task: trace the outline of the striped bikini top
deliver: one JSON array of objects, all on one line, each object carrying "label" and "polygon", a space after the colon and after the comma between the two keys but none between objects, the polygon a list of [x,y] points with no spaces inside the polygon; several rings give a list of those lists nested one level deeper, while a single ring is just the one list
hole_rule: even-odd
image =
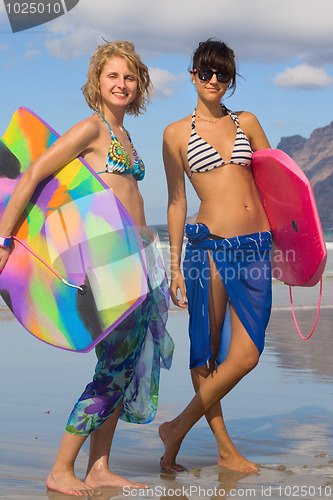
[{"label": "striped bikini top", "polygon": [[236,136],[233,150],[230,161],[226,162],[215,149],[198,135],[195,129],[195,111],[193,112],[192,119],[192,131],[188,145],[187,152],[188,161],[191,172],[191,177],[194,172],[206,172],[226,164],[229,163],[247,166],[251,166],[253,153],[248,139],[242,130],[239,125],[239,120],[236,114],[227,109],[224,105],[221,104],[222,110],[232,118],[237,128]]},{"label": "striped bikini top", "polygon": [[113,132],[109,124],[102,114],[98,113],[107,124],[109,128],[111,137],[111,143],[109,148],[106,166],[105,170],[101,172],[97,172],[98,174],[105,173],[128,174],[132,174],[137,181],[143,180],[145,173],[145,165],[135,149],[128,131],[125,128],[125,131],[131,144],[133,153],[134,161],[133,168],[131,165],[131,160],[128,154]]}]

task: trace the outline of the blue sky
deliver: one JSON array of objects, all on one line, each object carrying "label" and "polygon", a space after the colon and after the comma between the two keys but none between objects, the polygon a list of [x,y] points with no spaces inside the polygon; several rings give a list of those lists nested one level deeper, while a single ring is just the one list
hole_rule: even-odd
[{"label": "blue sky", "polygon": [[[314,129],[328,125],[333,119],[333,0],[319,0],[313,2],[302,0],[212,0],[208,3],[201,0],[171,0],[167,2],[147,0],[130,0],[119,2],[112,0],[80,0],[76,7],[62,17],[38,27],[13,34],[8,19],[3,2],[0,3],[0,82],[1,102],[0,129],[3,136],[15,109],[22,105],[32,109],[61,134],[90,113],[80,90],[85,81],[87,65],[90,56],[103,37],[108,40],[126,39],[132,41],[150,69],[155,89],[154,96],[146,114],[138,118],[127,117],[125,125],[131,133],[136,148],[145,161],[148,175],[139,186],[144,197],[148,223],[153,224],[166,222],[167,193],[161,152],[163,131],[166,125],[191,113],[195,107],[196,95],[187,71],[194,50],[199,42],[213,36],[225,41],[235,50],[239,73],[246,79],[238,79],[236,93],[224,103],[233,110],[248,110],[257,115],[273,147],[277,146],[281,137],[299,134],[308,138]],[[194,192],[188,182],[188,194],[189,216],[196,211],[198,204]]]}]

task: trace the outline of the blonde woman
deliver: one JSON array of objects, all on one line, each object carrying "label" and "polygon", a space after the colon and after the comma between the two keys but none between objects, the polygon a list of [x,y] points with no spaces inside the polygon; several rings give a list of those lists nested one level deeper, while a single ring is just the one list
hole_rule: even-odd
[{"label": "blonde woman", "polygon": [[[131,422],[142,423],[152,420],[155,416],[160,364],[170,367],[173,344],[165,329],[168,301],[168,288],[165,280],[157,287],[151,288],[146,300],[98,345],[96,349],[98,360],[93,380],[86,388],[71,412],[54,466],[47,478],[47,487],[62,493],[75,496],[94,496],[100,494],[99,487],[145,487],[140,483],[134,483],[113,473],[109,468],[109,459],[113,436],[119,417]],[[91,116],[76,124],[39,157],[22,176],[7,206],[0,223],[0,272],[5,272],[5,265],[10,253],[8,243],[15,225],[37,186],[42,180],[78,156],[82,157],[102,178],[126,208],[141,231],[143,239],[148,239],[143,202],[137,183],[144,178],[145,170],[143,162],[133,145],[129,134],[123,124],[125,114],[139,115],[145,110],[150,97],[152,88],[148,70],[130,42],[118,41],[99,46],[91,58],[88,69],[88,78],[83,90],[87,103],[94,112]],[[77,455],[88,436],[90,436],[90,452],[86,476],[83,482],[75,476],[74,465]],[[148,265],[155,256],[150,254],[147,258]],[[145,349],[149,343],[153,343],[153,349]],[[153,245],[148,245],[151,254]],[[140,375],[144,378],[140,385]]]}]

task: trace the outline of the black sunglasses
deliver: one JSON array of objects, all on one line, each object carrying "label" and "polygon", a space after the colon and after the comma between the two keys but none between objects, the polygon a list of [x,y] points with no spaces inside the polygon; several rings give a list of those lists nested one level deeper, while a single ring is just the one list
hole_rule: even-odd
[{"label": "black sunglasses", "polygon": [[230,77],[226,74],[208,69],[202,70],[202,71],[195,68],[194,70],[193,68],[193,73],[198,73],[198,76],[200,80],[205,81],[210,81],[214,74],[215,76],[216,74],[217,81],[221,83],[227,83],[230,81]]}]

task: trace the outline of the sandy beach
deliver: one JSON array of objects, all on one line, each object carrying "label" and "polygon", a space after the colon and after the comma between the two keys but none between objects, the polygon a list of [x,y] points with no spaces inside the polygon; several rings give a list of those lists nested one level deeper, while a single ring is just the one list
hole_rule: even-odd
[{"label": "sandy beach", "polygon": [[[139,426],[119,422],[111,456],[111,467],[115,472],[131,479],[149,484],[149,491],[138,490],[131,493],[119,490],[104,489],[101,499],[122,498],[211,498],[333,498],[333,401],[332,329],[333,319],[331,278],[324,281],[323,301],[316,330],[312,338],[304,342],[298,335],[291,314],[287,287],[278,283],[273,286],[274,307],[266,337],[266,345],[259,364],[224,400],[223,405],[225,418],[229,432],[239,450],[248,458],[261,466],[259,474],[245,476],[218,467],[216,445],[204,419],[197,423],[185,440],[179,455],[179,462],[189,468],[187,472],[176,474],[162,474],[158,462],[164,450],[157,434],[158,424],[176,415],[191,398],[193,393],[188,367],[187,312],[170,310],[168,328],[175,342],[174,362],[170,371],[162,370],[158,413],[153,424]],[[95,365],[95,353],[81,354],[68,352],[47,346],[30,335],[18,323],[3,304],[0,308],[0,325],[2,341],[1,358],[1,375],[0,498],[30,500],[42,498],[56,500],[70,497],[45,490],[45,479],[52,466],[68,415],[76,398],[89,381]],[[304,333],[310,333],[315,315],[318,286],[312,289],[298,289],[294,291],[297,317]],[[87,442],[78,458],[77,475],[84,477],[88,449]]]}]

